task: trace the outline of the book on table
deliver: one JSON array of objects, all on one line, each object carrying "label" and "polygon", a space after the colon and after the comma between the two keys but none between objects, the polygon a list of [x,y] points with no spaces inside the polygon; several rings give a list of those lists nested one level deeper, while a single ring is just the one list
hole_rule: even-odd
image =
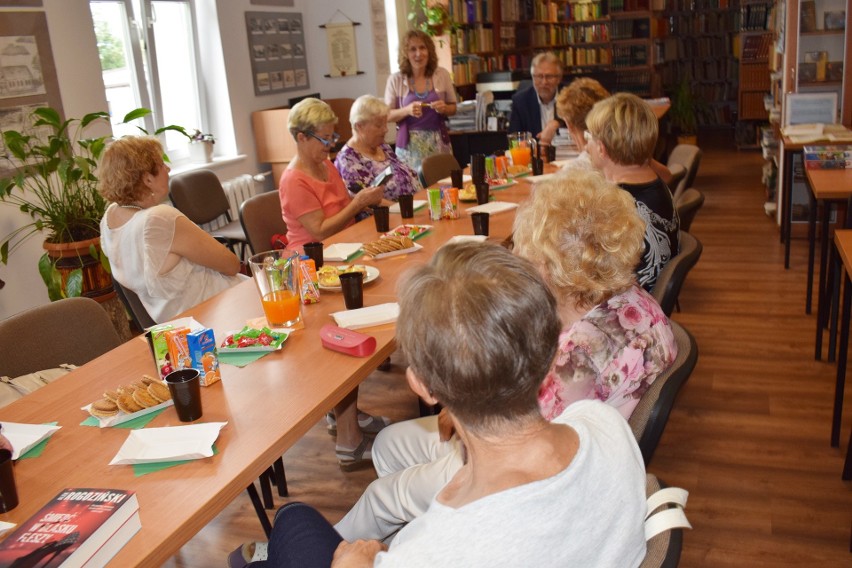
[{"label": "book on table", "polygon": [[0,544],[0,567],[62,567],[103,566],[126,544],[141,527],[138,508],[138,501],[134,491],[87,488],[73,488],[64,490],[3,540]]}]

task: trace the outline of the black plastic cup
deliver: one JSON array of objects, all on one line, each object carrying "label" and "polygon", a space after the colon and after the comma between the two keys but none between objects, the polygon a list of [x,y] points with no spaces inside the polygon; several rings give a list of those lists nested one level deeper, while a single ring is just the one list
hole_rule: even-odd
[{"label": "black plastic cup", "polygon": [[169,388],[178,417],[183,422],[192,422],[202,417],[202,411],[200,387],[200,374],[198,370],[194,369],[183,369],[175,371],[166,376],[165,380]]},{"label": "black plastic cup", "polygon": [[471,166],[470,164],[472,182],[476,185],[485,181],[485,154],[473,154],[471,157]]},{"label": "black plastic cup", "polygon": [[8,450],[4,449],[0,451],[0,513],[5,513],[14,509],[19,503],[13,468],[12,452]]},{"label": "black plastic cup", "polygon": [[463,183],[464,185],[463,176],[463,170],[459,169],[453,169],[450,173],[452,187],[459,189],[463,189]]},{"label": "black plastic cup", "polygon": [[475,212],[471,214],[471,218],[473,226],[473,230],[475,235],[489,236],[489,213],[483,212]]},{"label": "black plastic cup", "polygon": [[543,174],[543,159],[535,157],[531,159],[532,175],[537,176]]},{"label": "black plastic cup", "polygon": [[548,163],[552,162],[556,160],[556,147],[552,145],[545,146],[545,157]]},{"label": "black plastic cup", "polygon": [[339,275],[341,286],[341,290],[344,298],[345,306],[347,310],[363,308],[363,274],[359,272],[352,272],[350,273],[344,273]]},{"label": "black plastic cup", "polygon": [[314,260],[315,268],[318,269],[322,267],[324,262],[323,255],[323,242],[310,242],[304,244],[303,247],[305,255]]},{"label": "black plastic cup", "polygon": [[490,185],[486,182],[482,182],[475,185],[476,196],[477,204],[482,205],[488,203],[490,196]]},{"label": "black plastic cup", "polygon": [[402,218],[407,219],[413,218],[414,214],[413,195],[408,194],[406,195],[400,195],[398,200],[401,216]]},{"label": "black plastic cup", "polygon": [[374,219],[377,232],[383,233],[390,231],[389,220],[389,206],[377,206],[373,208]]}]

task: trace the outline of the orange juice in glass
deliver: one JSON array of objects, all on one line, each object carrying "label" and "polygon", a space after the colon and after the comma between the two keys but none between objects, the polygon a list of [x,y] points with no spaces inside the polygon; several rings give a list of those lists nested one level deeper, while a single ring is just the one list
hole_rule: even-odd
[{"label": "orange juice in glass", "polygon": [[518,166],[529,166],[531,161],[532,153],[533,137],[530,132],[513,132],[508,134],[508,143],[510,154],[512,158],[513,165]]},{"label": "orange juice in glass", "polygon": [[299,256],[296,251],[284,250],[274,250],[252,256],[249,261],[254,279],[259,291],[264,312],[270,327],[286,327],[294,325],[301,321],[301,309],[299,275]]}]

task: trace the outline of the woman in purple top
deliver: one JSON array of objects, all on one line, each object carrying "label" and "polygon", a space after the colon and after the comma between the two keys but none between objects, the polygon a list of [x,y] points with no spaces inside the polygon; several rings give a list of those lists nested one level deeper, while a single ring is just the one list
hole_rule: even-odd
[{"label": "woman in purple top", "polygon": [[335,164],[349,192],[355,194],[367,187],[371,187],[376,176],[390,165],[394,175],[384,187],[384,198],[395,201],[402,195],[414,194],[422,188],[415,172],[398,157],[384,140],[387,130],[389,107],[380,99],[370,95],[364,95],[355,100],[350,112],[350,122],[352,126],[353,135],[336,157]]},{"label": "woman in purple top", "polygon": [[390,108],[389,119],[398,123],[396,154],[414,170],[419,168],[423,158],[438,153],[452,153],[445,117],[456,114],[456,95],[449,72],[438,66],[434,43],[428,35],[418,30],[411,30],[405,34],[400,44],[399,65],[401,70],[388,78],[385,94],[385,101]]}]

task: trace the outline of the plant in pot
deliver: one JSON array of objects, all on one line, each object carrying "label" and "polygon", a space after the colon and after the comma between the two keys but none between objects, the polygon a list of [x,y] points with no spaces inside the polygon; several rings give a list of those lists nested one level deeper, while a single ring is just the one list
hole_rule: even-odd
[{"label": "plant in pot", "polygon": [[211,134],[206,134],[195,128],[194,134],[189,135],[189,147],[190,159],[194,162],[205,163],[209,163],[213,161],[213,146],[215,143],[215,137]]},{"label": "plant in pot", "polygon": [[435,0],[410,0],[410,10],[407,17],[409,21],[415,28],[420,30],[432,37],[441,36],[455,28],[448,11],[447,6]]},{"label": "plant in pot", "polygon": [[[111,295],[112,285],[108,260],[100,249],[100,221],[107,205],[97,190],[98,181],[96,169],[108,141],[108,136],[84,138],[85,130],[97,124],[110,125],[109,114],[105,112],[90,113],[80,118],[62,119],[58,111],[49,107],[39,107],[24,122],[23,132],[8,130],[1,132],[6,151],[0,160],[6,171],[0,173],[0,202],[18,209],[30,216],[31,220],[0,239],[0,262],[6,264],[10,255],[27,239],[37,234],[43,234],[46,253],[38,260],[39,272],[46,285],[51,300],[83,295],[104,299]],[[127,113],[123,122],[127,123],[150,114],[151,110],[139,108]],[[186,134],[182,127],[172,125],[157,130],[155,135],[170,129]]]},{"label": "plant in pot", "polygon": [[697,144],[697,115],[699,102],[692,93],[688,80],[684,77],[675,89],[671,98],[671,106],[668,112],[668,116],[673,132],[676,136],[679,144]]}]

